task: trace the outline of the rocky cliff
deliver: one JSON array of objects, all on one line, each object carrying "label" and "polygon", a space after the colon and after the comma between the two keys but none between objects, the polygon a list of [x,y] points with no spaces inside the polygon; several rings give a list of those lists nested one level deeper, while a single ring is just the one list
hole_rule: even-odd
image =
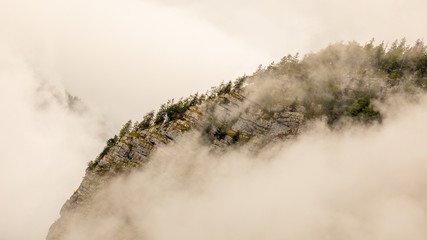
[{"label": "rocky cliff", "polygon": [[70,215],[84,213],[86,208],[90,207],[92,197],[95,193],[116,176],[125,174],[141,167],[148,161],[153,152],[176,139],[186,132],[191,131],[201,132],[201,140],[211,145],[212,151],[221,151],[232,146],[247,144],[252,144],[254,149],[259,148],[271,142],[291,138],[297,135],[304,120],[304,114],[286,106],[275,106],[268,110],[264,109],[261,105],[254,103],[247,105],[245,93],[241,91],[232,91],[208,101],[200,105],[190,107],[182,119],[153,126],[143,130],[136,130],[126,134],[113,146],[109,150],[107,154],[100,159],[96,166],[89,166],[86,171],[86,175],[79,187],[61,209],[61,218],[51,226],[47,239],[61,239],[61,233],[66,231],[67,219]]},{"label": "rocky cliff", "polygon": [[425,91],[427,79],[426,72],[427,60],[426,48],[421,42],[410,48],[398,43],[387,50],[383,45],[375,46],[370,43],[364,46],[351,43],[333,45],[319,53],[309,55],[300,60],[296,57],[288,56],[282,59],[280,63],[270,65],[266,68],[260,68],[251,76],[247,76],[237,79],[235,83],[224,84],[208,93],[182,100],[176,103],[172,101],[162,106],[154,120],[152,115],[143,127],[135,126],[132,130],[127,129],[118,137],[109,140],[107,146],[98,158],[89,164],[84,179],[79,187],[61,209],[61,217],[50,228],[47,239],[52,240],[63,239],[63,233],[67,232],[70,220],[77,215],[85,216],[96,203],[93,196],[118,176],[125,175],[142,168],[149,162],[153,154],[187,133],[196,132],[200,142],[209,147],[212,154],[221,154],[232,148],[246,147],[255,153],[272,142],[283,141],[298,136],[308,121],[319,119],[323,119],[331,129],[338,129],[343,122],[355,122],[363,124],[381,123],[383,115],[375,103],[384,102],[393,94],[413,95]]}]

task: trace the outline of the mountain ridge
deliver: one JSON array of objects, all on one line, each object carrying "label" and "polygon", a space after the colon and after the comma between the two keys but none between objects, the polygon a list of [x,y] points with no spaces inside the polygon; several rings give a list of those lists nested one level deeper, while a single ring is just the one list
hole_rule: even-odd
[{"label": "mountain ridge", "polygon": [[298,56],[286,56],[278,64],[274,63],[265,68],[260,67],[253,75],[240,77],[234,82],[224,83],[201,96],[197,94],[176,102],[172,100],[162,106],[155,116],[153,112],[147,114],[143,120],[132,127],[131,122],[126,123],[120,134],[107,141],[107,146],[97,159],[89,163],[84,179],[79,187],[61,209],[61,217],[51,227],[47,236],[48,240],[62,239],[62,235],[68,231],[69,222],[76,216],[83,216],[90,211],[93,195],[108,184],[117,176],[122,176],[144,167],[153,153],[189,132],[197,132],[199,140],[211,149],[212,153],[226,153],[228,148],[238,148],[244,145],[255,152],[272,142],[292,139],[300,135],[307,122],[323,118],[332,129],[338,128],[344,122],[352,121],[361,124],[381,124],[383,116],[375,103],[384,101],[392,95],[400,94],[413,95],[425,91],[427,80],[426,70],[427,62],[426,48],[420,40],[411,48],[402,40],[387,47],[382,44],[374,46],[372,41],[363,46],[353,42],[346,44],[341,43],[330,46],[316,54],[309,54],[299,61]]}]

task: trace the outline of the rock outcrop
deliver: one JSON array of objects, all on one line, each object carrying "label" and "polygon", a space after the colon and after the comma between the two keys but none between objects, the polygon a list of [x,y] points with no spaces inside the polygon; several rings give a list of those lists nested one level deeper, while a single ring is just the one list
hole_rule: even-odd
[{"label": "rock outcrop", "polygon": [[68,220],[71,216],[84,213],[91,204],[92,197],[115,177],[132,172],[133,170],[138,169],[148,161],[153,152],[178,138],[188,131],[197,131],[206,143],[210,145],[213,151],[220,151],[228,147],[237,145],[252,144],[254,149],[263,147],[270,142],[294,137],[299,133],[301,124],[305,121],[303,113],[296,111],[291,111],[291,107],[283,106],[273,106],[267,109],[253,102],[248,105],[245,94],[240,91],[231,91],[231,92],[206,101],[202,104],[189,108],[182,119],[177,120],[158,125],[142,130],[133,131],[125,135],[113,146],[109,149],[107,154],[94,165],[88,167],[83,181],[67,202],[63,206],[60,212],[61,217],[51,226],[47,238],[49,240],[61,239],[61,233],[66,230]]},{"label": "rock outcrop", "polygon": [[252,151],[257,151],[272,142],[285,140],[300,135],[303,123],[312,119],[322,119],[332,129],[346,121],[359,124],[381,123],[383,116],[377,104],[386,102],[389,97],[395,95],[413,97],[426,91],[427,81],[427,48],[420,40],[412,47],[408,47],[403,40],[400,44],[394,43],[390,49],[381,44],[375,47],[371,42],[364,46],[354,43],[331,45],[318,53],[309,54],[301,60],[289,55],[277,63],[273,63],[265,69],[261,67],[251,76],[245,76],[237,79],[234,83],[223,84],[200,97],[195,95],[177,103],[171,101],[161,107],[154,121],[150,120],[144,127],[126,131],[118,137],[109,140],[107,146],[97,159],[89,164],[84,179],[79,187],[61,209],[61,217],[51,226],[47,240],[62,240],[62,233],[67,230],[67,223],[76,215],[84,215],[97,204],[93,201],[95,195],[118,176],[123,176],[143,167],[152,159],[153,153],[191,131],[197,132],[200,139],[215,153],[225,152],[227,148],[245,145]]}]

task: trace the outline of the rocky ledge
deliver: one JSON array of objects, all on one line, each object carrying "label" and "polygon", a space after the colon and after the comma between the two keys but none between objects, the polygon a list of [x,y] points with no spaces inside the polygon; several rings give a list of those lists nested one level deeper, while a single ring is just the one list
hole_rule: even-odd
[{"label": "rocky ledge", "polygon": [[54,240],[61,239],[61,234],[67,226],[67,220],[74,215],[85,214],[86,209],[95,203],[91,202],[93,196],[116,176],[123,175],[140,168],[147,162],[154,151],[182,136],[185,132],[194,131],[199,132],[200,139],[210,146],[213,151],[222,151],[229,147],[252,144],[256,150],[273,141],[278,141],[294,137],[299,133],[300,127],[304,121],[303,109],[292,109],[288,106],[272,106],[267,109],[252,101],[248,101],[243,91],[232,91],[225,94],[206,101],[199,105],[190,107],[185,113],[183,118],[154,126],[141,130],[135,130],[126,134],[115,143],[102,158],[88,166],[85,177],[78,188],[63,206],[60,212],[60,218],[51,226],[46,240]]}]

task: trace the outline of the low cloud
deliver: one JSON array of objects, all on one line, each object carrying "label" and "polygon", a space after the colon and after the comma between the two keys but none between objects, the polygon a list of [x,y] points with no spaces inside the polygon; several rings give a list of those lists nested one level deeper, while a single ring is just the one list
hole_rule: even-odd
[{"label": "low cloud", "polygon": [[0,148],[0,197],[2,201],[0,208],[2,213],[0,239],[43,239],[50,225],[59,215],[59,209],[72,192],[76,189],[84,173],[82,170],[88,161],[96,156],[111,128],[102,118],[100,114],[84,107],[81,102],[69,96],[61,86],[40,76],[25,60],[5,49],[0,59],[0,80],[2,84],[0,91],[0,110],[2,114],[0,121],[0,130],[2,137]]},{"label": "low cloud", "polygon": [[[349,40],[367,41],[372,37],[389,41],[406,36],[409,42],[425,37],[425,1],[361,1],[348,4],[335,1],[316,3],[309,1],[293,3],[273,1],[262,3],[234,1],[230,2],[158,1],[115,0],[99,1],[6,0],[0,2],[0,82],[1,140],[0,148],[1,226],[0,239],[35,239],[44,237],[49,226],[58,216],[59,208],[78,186],[87,162],[97,155],[107,139],[128,119],[139,120],[144,113],[158,106],[169,98],[185,96],[254,70],[259,63],[269,63],[289,53],[314,51],[334,41]],[[337,236],[359,237],[356,232],[376,239],[397,233],[392,231],[407,229],[408,236],[415,238],[424,236],[418,225],[425,223],[420,202],[425,200],[418,190],[422,187],[422,149],[424,111],[421,104],[391,112],[384,126],[369,129],[351,128],[339,134],[319,128],[294,142],[276,146],[272,151],[254,158],[240,152],[235,152],[226,157],[211,157],[205,148],[186,138],[157,154],[152,162],[144,171],[119,181],[103,194],[107,197],[98,205],[103,211],[112,203],[112,211],[123,215],[97,220],[98,215],[90,216],[88,225],[73,225],[80,230],[72,233],[92,237],[108,235],[120,226],[131,230],[129,236],[163,239],[173,236],[193,238],[233,237],[248,238],[277,234],[277,236],[309,236],[311,231],[321,237],[333,232]],[[84,100],[84,108],[71,109],[66,90]],[[129,199],[115,199],[120,191],[129,193]],[[183,150],[176,161],[173,165],[168,160]],[[399,224],[410,224],[399,229]]]},{"label": "low cloud", "polygon": [[257,239],[264,238],[281,239],[285,238],[304,239],[399,239],[404,238],[425,239],[427,232],[424,227],[427,222],[426,207],[427,195],[423,193],[426,186],[427,151],[424,146],[427,133],[424,127],[427,117],[427,98],[423,97],[419,104],[407,104],[396,107],[388,105],[390,112],[398,111],[399,115],[390,114],[381,125],[366,127],[355,125],[347,126],[338,132],[331,130],[322,122],[317,122],[297,139],[271,146],[255,156],[248,154],[244,150],[228,152],[223,155],[212,155],[207,147],[201,146],[196,136],[189,134],[171,145],[158,151],[141,171],[115,181],[96,197],[88,216],[68,226],[70,231],[64,239],[114,239],[118,238],[129,239]]}]

